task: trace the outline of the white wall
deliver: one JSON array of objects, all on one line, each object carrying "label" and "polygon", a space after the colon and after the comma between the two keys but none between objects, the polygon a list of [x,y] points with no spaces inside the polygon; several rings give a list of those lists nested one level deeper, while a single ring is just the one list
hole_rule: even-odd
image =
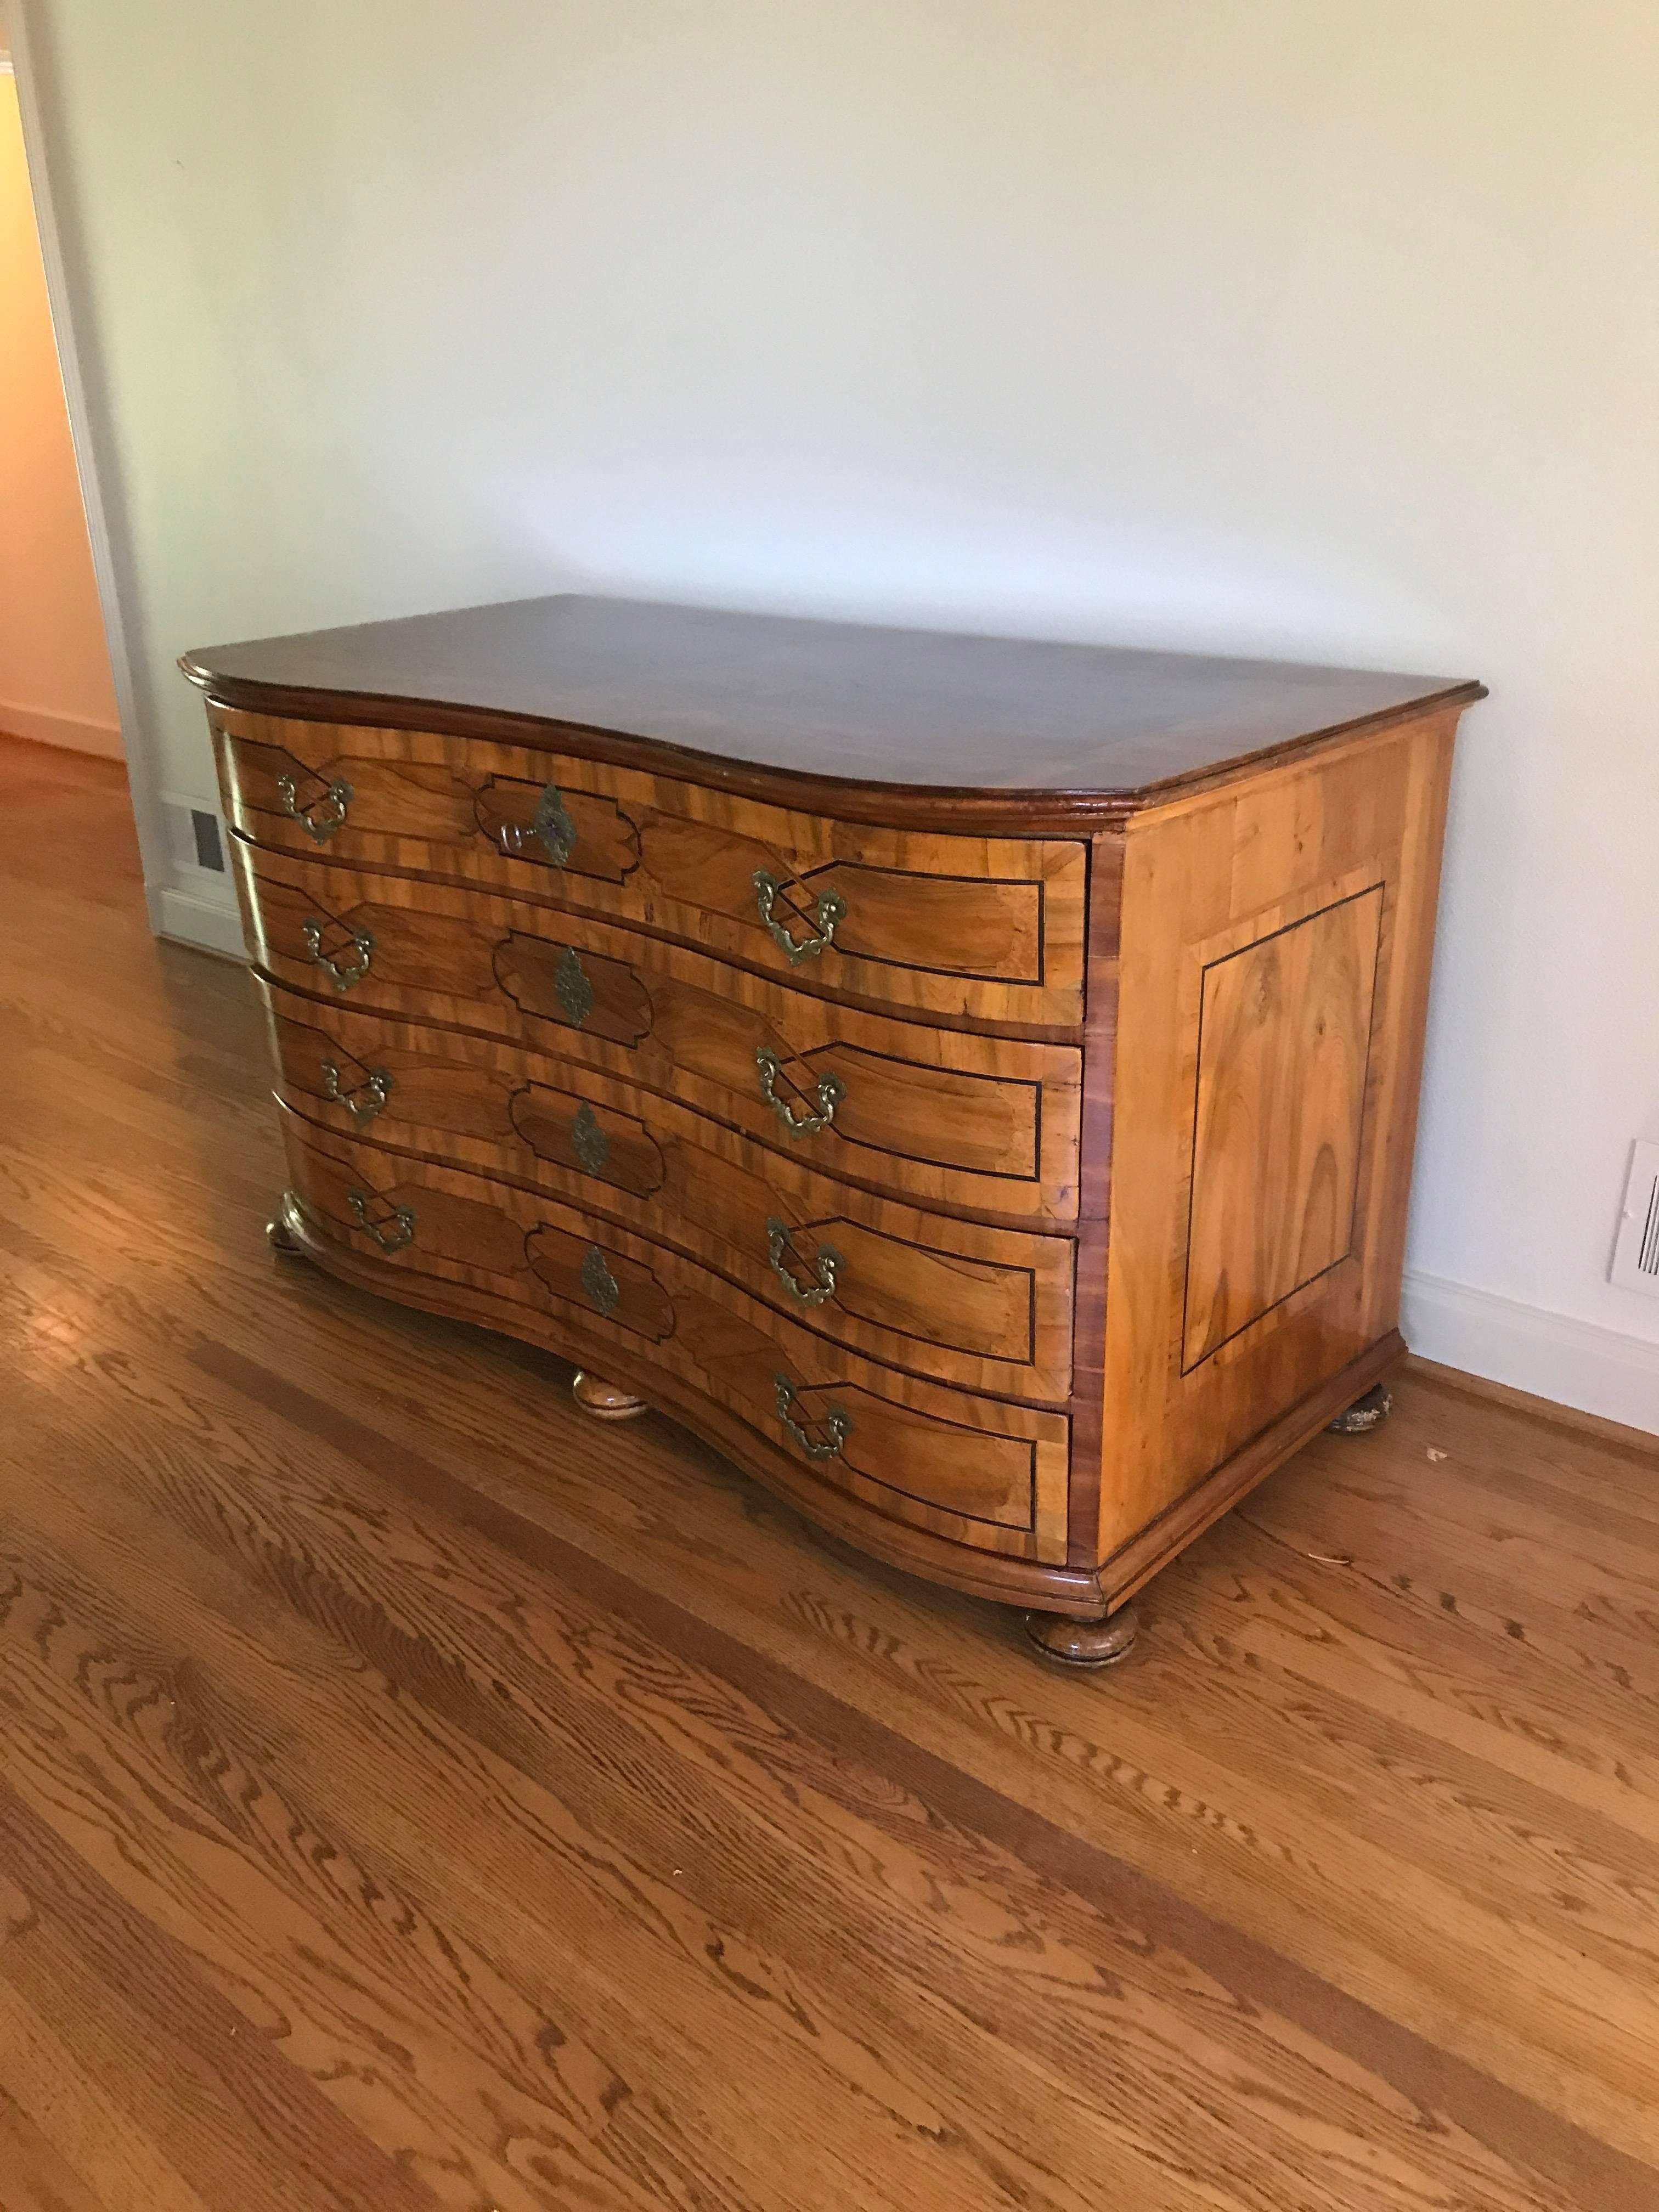
[{"label": "white wall", "polygon": [[1652,951],[1659,939],[1659,9],[1641,0],[295,0],[265,9],[203,0],[33,0],[136,598],[142,706],[180,787],[210,789],[197,704],[170,670],[186,644],[580,585],[763,605],[1480,674],[1494,696],[1470,716],[1457,778],[1412,1247],[1413,1324],[1423,1349],[1659,1427],[1659,1308],[1604,1281],[1629,1139],[1659,1129]]}]

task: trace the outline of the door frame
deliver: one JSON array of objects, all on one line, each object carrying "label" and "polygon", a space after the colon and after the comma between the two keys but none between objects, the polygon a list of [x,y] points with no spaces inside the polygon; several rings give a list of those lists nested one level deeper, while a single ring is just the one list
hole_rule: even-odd
[{"label": "door frame", "polygon": [[45,272],[48,302],[88,536],[143,870],[146,902],[151,928],[159,934],[192,934],[168,927],[168,906],[178,898],[162,802],[163,779],[155,734],[142,711],[135,680],[129,604],[104,485],[118,482],[106,411],[92,398],[79,335],[92,325],[64,247],[64,224],[54,186],[54,157],[42,86],[48,69],[47,42],[39,29],[38,0],[10,0],[6,13],[11,49],[9,62],[0,62],[15,77],[21,120],[25,159]]}]

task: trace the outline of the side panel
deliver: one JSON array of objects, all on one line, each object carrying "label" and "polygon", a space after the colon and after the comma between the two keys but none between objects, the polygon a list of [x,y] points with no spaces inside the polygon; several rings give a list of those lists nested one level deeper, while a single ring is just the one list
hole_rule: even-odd
[{"label": "side panel", "polygon": [[1285,922],[1237,950],[1224,943],[1205,957],[1201,977],[1182,1358],[1186,1372],[1352,1252],[1383,895],[1375,884]]},{"label": "side panel", "polygon": [[[1395,1328],[1446,796],[1456,714],[1444,713],[1134,819],[1126,836],[1114,1124],[1098,1560],[1108,1561],[1236,1455],[1238,1490],[1269,1468],[1243,1448]],[[1134,1551],[1137,1582],[1162,1553],[1143,1542]]]}]

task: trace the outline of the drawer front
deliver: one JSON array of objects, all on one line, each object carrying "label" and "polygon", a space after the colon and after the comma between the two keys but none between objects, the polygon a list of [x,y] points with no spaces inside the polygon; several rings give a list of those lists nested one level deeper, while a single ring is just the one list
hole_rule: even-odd
[{"label": "drawer front", "polygon": [[690,1109],[576,1064],[553,1067],[514,1048],[332,1007],[264,985],[283,1103],[312,1123],[401,1152],[435,1158],[537,1188],[696,1256],[775,1310],[884,1364],[973,1389],[1043,1402],[1064,1401],[1070,1391],[1074,1244],[1068,1237],[963,1222],[870,1194],[775,1152]]},{"label": "drawer front", "polygon": [[613,1074],[723,1121],[763,1145],[844,1178],[964,1210],[1065,1220],[1076,1217],[1080,1056],[1076,1048],[973,1035],[865,1013],[634,932],[554,909],[253,850],[232,839],[255,958],[279,982],[359,1009],[460,1028]]},{"label": "drawer front", "polygon": [[764,805],[712,788],[574,757],[437,735],[275,719],[215,708],[225,805],[234,828],[263,847],[363,868],[411,871],[639,925],[787,978],[801,988],[984,1023],[1075,1026],[1083,1019],[1086,848],[1078,841],[996,839],[881,830]]},{"label": "drawer front", "polygon": [[648,1370],[662,1368],[740,1418],[769,1445],[818,1480],[851,1492],[884,1514],[987,1550],[1056,1561],[1065,1558],[1068,1423],[1063,1415],[951,1389],[883,1368],[772,1311],[695,1261],[542,1194],[312,1130],[285,1115],[285,1141],[294,1190],[317,1232],[398,1274],[480,1291],[543,1323],[541,1330],[616,1378],[649,1389]]}]

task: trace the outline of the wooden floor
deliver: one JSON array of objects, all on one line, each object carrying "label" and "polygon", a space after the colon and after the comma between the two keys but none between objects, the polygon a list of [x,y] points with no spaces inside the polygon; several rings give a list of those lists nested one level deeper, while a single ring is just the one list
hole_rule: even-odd
[{"label": "wooden floor", "polygon": [[118,770],[0,743],[0,2204],[6,2212],[473,2212],[674,2207],[687,2212],[1093,2212],[1655,2210],[1659,2182],[1659,1458],[1408,1375],[1383,1432],[1316,1443],[1152,1587],[1136,1657],[1102,1679],[1045,1672],[1006,1615],[838,1556],[690,1438],[654,1419],[615,1431],[581,1419],[558,1365],[525,1349],[386,1306],[267,1253],[262,1228],[280,1171],[251,991],[238,968],[149,939]]}]

